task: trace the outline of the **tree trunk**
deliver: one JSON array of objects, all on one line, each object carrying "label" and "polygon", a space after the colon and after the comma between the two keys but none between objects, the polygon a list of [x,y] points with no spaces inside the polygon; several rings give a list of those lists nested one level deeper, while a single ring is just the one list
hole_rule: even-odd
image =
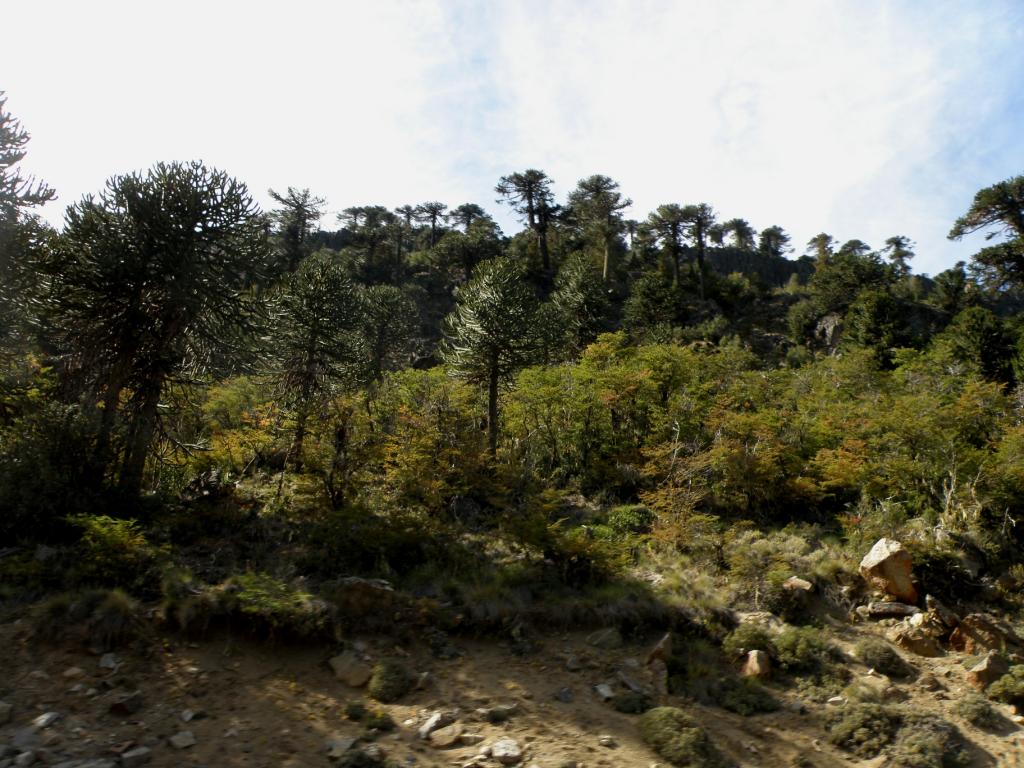
[{"label": "tree trunk", "polygon": [[551,275],[551,265],[548,245],[546,228],[539,228],[537,232],[539,249],[542,261],[542,265],[545,278],[549,279]]},{"label": "tree trunk", "polygon": [[119,483],[120,490],[136,496],[141,490],[146,459],[155,433],[159,398],[162,387],[162,376],[148,383],[138,394],[141,399],[138,411],[132,422],[129,432]]},{"label": "tree trunk", "polygon": [[605,238],[604,243],[602,279],[604,283],[608,283],[609,275],[610,251],[609,242],[607,238]]},{"label": "tree trunk", "polygon": [[489,451],[492,459],[496,457],[496,453],[498,436],[498,386],[499,382],[498,367],[493,362],[489,373],[488,392],[488,433]]},{"label": "tree trunk", "polygon": [[698,244],[697,252],[698,272],[698,278],[699,296],[701,300],[705,300],[705,286],[704,282],[705,262],[704,245],[702,242]]},{"label": "tree trunk", "polygon": [[295,471],[300,472],[302,468],[302,453],[306,429],[307,415],[304,408],[297,416],[297,420],[296,429],[292,444],[288,452],[288,459]]}]

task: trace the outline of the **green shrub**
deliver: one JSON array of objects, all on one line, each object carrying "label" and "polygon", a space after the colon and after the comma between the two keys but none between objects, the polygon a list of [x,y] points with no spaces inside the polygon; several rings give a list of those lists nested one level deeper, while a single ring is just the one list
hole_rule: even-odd
[{"label": "green shrub", "polygon": [[972,694],[959,699],[954,706],[954,710],[959,717],[978,728],[991,728],[998,722],[999,716],[988,700],[982,696],[976,694]]},{"label": "green shrub", "polygon": [[642,693],[625,692],[614,696],[611,701],[611,705],[616,711],[627,714],[641,714],[652,708],[653,703],[648,695]]},{"label": "green shrub", "polygon": [[646,506],[641,504],[616,506],[608,512],[606,525],[615,533],[621,536],[650,533],[656,518],[654,512]]},{"label": "green shrub", "polygon": [[119,589],[111,590],[94,589],[79,593],[64,593],[56,595],[36,605],[30,613],[30,621],[34,636],[46,641],[76,641],[97,645],[103,648],[113,648],[135,639],[141,634],[143,627],[138,605],[132,598]]},{"label": "green shrub", "polygon": [[404,665],[392,660],[385,660],[374,667],[368,686],[368,693],[374,699],[383,703],[391,703],[399,700],[413,689],[415,682],[413,675]]},{"label": "green shrub", "polygon": [[692,766],[696,768],[715,768],[727,765],[726,761],[712,743],[701,726],[682,710],[674,707],[658,707],[648,711],[641,716],[639,725],[642,738],[657,754],[675,766]]},{"label": "green shrub", "polygon": [[875,703],[858,703],[847,705],[828,719],[829,739],[831,743],[862,758],[871,758],[877,755],[895,739],[901,723],[900,715],[890,708]]},{"label": "green shrub", "polygon": [[396,729],[396,723],[389,713],[383,710],[375,709],[367,712],[362,721],[367,730],[374,730],[384,732],[390,732]]},{"label": "green shrub", "polygon": [[896,768],[961,768],[969,764],[969,758],[963,747],[963,739],[956,727],[937,716],[911,714],[905,716],[897,737],[890,751],[890,758],[887,764]]},{"label": "green shrub", "polygon": [[881,673],[891,677],[907,677],[914,673],[913,667],[907,662],[885,641],[874,638],[867,638],[858,642],[855,647],[855,653],[858,659],[865,665]]},{"label": "green shrub", "polygon": [[167,548],[152,546],[135,520],[113,518],[106,515],[75,515],[67,521],[82,530],[82,536],[79,545],[80,557],[72,573],[84,583],[91,584],[141,588],[155,577],[155,565],[168,555]]},{"label": "green shrub", "polygon": [[749,716],[762,713],[777,711],[779,707],[779,703],[766,687],[752,679],[727,677],[721,680],[711,688],[711,698],[714,703],[725,709],[743,716]]},{"label": "green shrub", "polygon": [[766,652],[773,657],[777,657],[777,651],[771,634],[762,627],[752,623],[743,623],[738,626],[723,640],[722,647],[723,652],[734,659],[739,659],[745,656],[750,650],[758,650]]},{"label": "green shrub", "polygon": [[994,700],[1014,705],[1024,705],[1024,664],[1011,666],[1009,672],[991,684],[987,690],[987,695]]},{"label": "green shrub", "polygon": [[369,710],[363,701],[356,701],[351,701],[346,703],[343,709],[343,713],[346,718],[357,723],[367,716]]},{"label": "green shrub", "polygon": [[307,638],[333,635],[335,628],[331,606],[309,593],[294,587],[265,573],[247,573],[231,577],[223,584],[212,590],[217,612],[229,618],[241,619],[246,628],[257,633],[264,633],[273,639],[277,636]]},{"label": "green shrub", "polygon": [[811,627],[788,627],[774,638],[778,662],[783,669],[793,672],[820,673],[835,665],[837,655],[835,648],[821,637],[821,630]]}]

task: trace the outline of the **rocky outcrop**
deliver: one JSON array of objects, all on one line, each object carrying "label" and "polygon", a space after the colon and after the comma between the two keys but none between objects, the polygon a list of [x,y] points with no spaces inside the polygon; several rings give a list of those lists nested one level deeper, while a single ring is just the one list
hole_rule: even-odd
[{"label": "rocky outcrop", "polygon": [[886,635],[891,642],[903,649],[920,656],[929,657],[935,657],[942,656],[944,652],[939,640],[925,628],[912,626],[909,622],[903,622],[891,628]]},{"label": "rocky outcrop", "polygon": [[949,644],[952,649],[967,654],[975,654],[984,653],[991,650],[1002,651],[1021,645],[1021,640],[1010,627],[987,614],[975,613],[964,617],[949,637]]},{"label": "rocky outcrop", "polygon": [[741,673],[743,676],[760,680],[766,680],[770,679],[772,671],[770,657],[764,651],[758,650],[751,650],[747,654]]}]

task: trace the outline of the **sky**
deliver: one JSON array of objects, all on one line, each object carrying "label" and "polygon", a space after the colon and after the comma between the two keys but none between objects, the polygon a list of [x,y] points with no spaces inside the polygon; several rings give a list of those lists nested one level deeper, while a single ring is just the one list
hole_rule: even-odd
[{"label": "sky", "polygon": [[548,172],[560,200],[584,177],[598,172],[613,177],[634,203],[628,217],[642,219],[659,204],[709,202],[722,218],[743,217],[760,229],[777,223],[791,233],[797,254],[820,231],[881,247],[888,236],[902,234],[917,242],[914,271],[935,274],[983,247],[980,235],[956,244],[945,236],[978,189],[1024,172],[1024,1],[731,0],[724,2],[562,0],[282,1],[182,0],[174,3],[34,0],[4,8],[0,50],[0,89],[32,137],[22,168],[55,186],[60,196],[42,214],[59,226],[65,206],[101,188],[109,176],[147,168],[159,161],[200,159],[243,180],[265,208],[271,205],[267,189],[308,188],[329,201],[323,227],[335,228],[334,214],[351,205],[478,202],[511,234],[521,226],[494,198],[499,176],[532,167]]}]

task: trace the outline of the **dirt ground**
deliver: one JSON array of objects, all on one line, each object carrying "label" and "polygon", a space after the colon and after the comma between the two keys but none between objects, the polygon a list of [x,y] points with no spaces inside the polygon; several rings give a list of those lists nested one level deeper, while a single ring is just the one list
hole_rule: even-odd
[{"label": "dirt ground", "polygon": [[[329,766],[325,740],[333,736],[358,738],[366,728],[344,718],[345,703],[366,698],[365,692],[339,683],[326,663],[332,649],[261,644],[220,635],[198,643],[169,637],[143,652],[119,651],[117,670],[101,669],[98,657],[83,650],[33,644],[19,623],[1,625],[0,699],[12,705],[12,721],[0,728],[0,745],[42,713],[57,712],[61,718],[39,733],[37,752],[43,764],[83,758],[111,758],[137,744],[152,747],[151,766],[270,767]],[[430,673],[425,686],[393,705],[379,705],[398,723],[398,730],[376,738],[391,759],[408,766],[462,766],[496,738],[511,736],[524,750],[523,766],[638,766],[665,765],[640,739],[635,716],[618,713],[598,698],[593,685],[615,680],[617,671],[626,669],[643,679],[642,662],[657,636],[613,651],[588,647],[584,634],[548,636],[536,653],[522,657],[496,642],[457,642],[464,655],[452,660],[435,659],[427,647],[396,648],[386,637],[358,638],[368,658],[401,657],[417,673]],[[746,718],[721,710],[669,699],[689,710],[705,726],[714,742],[740,767],[882,765],[884,760],[860,761],[829,746],[824,725],[827,706],[807,702],[804,714],[793,711],[798,697],[791,691],[774,691],[787,704],[780,711]],[[916,667],[937,677],[945,689],[931,693],[912,681],[899,685],[912,708],[937,713],[955,723],[969,740],[974,766],[1024,766],[1024,731],[1010,720],[1013,713],[1003,706],[1003,724],[984,732],[956,718],[952,705],[969,690],[959,658],[950,656],[937,659],[912,658]],[[482,735],[482,743],[439,750],[416,736],[416,729],[435,710],[456,708],[466,731]],[[130,716],[109,713],[110,702],[136,688],[142,692],[142,707]],[[517,711],[505,723],[493,724],[479,718],[476,709],[515,703]],[[168,738],[187,729],[195,736],[195,746],[176,750]],[[838,628],[839,643],[849,646],[865,628]],[[565,659],[577,655],[582,670],[568,671]],[[572,701],[557,700],[554,694],[567,687]],[[187,723],[181,718],[186,709],[200,715]]]}]

